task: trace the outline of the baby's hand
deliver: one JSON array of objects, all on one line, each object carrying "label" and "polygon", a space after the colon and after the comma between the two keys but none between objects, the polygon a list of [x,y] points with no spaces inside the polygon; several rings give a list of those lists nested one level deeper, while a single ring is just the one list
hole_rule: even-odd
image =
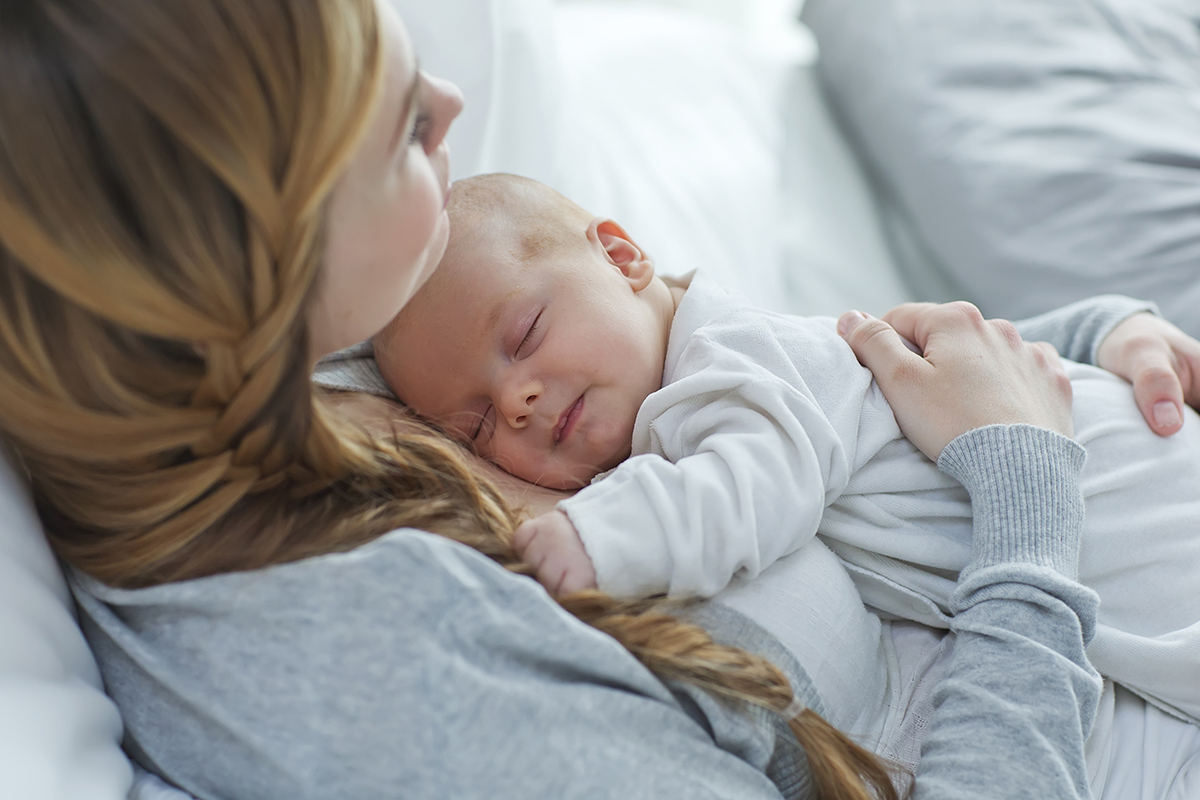
[{"label": "baby's hand", "polygon": [[574,527],[565,513],[554,510],[520,524],[515,533],[513,543],[522,560],[534,567],[538,581],[553,595],[557,596],[596,587],[596,578],[593,566]]}]

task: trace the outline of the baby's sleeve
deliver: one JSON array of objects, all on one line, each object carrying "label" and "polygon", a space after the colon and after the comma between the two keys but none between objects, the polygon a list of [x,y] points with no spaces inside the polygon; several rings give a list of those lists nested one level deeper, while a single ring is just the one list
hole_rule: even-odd
[{"label": "baby's sleeve", "polygon": [[665,409],[649,424],[650,452],[629,459],[607,477],[558,504],[573,523],[595,567],[599,588],[621,597],[665,593],[674,596],[710,596],[724,588],[736,573],[753,577],[776,560],[798,549],[815,534],[825,506],[843,490],[850,474],[843,440],[811,394],[764,371],[708,370],[695,387],[673,383]]}]

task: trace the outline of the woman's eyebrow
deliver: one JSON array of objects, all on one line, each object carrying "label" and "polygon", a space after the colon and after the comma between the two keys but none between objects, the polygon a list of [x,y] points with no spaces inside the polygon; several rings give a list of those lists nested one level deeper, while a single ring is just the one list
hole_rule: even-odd
[{"label": "woman's eyebrow", "polygon": [[387,150],[389,157],[394,153],[407,128],[407,125],[418,90],[421,84],[420,63],[418,59],[414,63],[414,78],[408,88],[402,101],[398,121],[390,143]]}]

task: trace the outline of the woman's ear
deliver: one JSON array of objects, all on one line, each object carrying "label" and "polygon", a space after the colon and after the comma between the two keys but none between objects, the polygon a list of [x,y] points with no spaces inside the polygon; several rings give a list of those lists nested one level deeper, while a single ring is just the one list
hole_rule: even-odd
[{"label": "woman's ear", "polygon": [[592,221],[588,230],[588,238],[599,245],[609,263],[620,271],[635,292],[640,292],[650,284],[654,276],[653,262],[629,236],[620,225],[611,219],[597,218]]}]

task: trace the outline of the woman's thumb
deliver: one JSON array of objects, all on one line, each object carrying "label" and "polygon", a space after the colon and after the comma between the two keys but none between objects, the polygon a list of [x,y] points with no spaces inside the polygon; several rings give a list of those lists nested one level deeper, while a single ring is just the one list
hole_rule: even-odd
[{"label": "woman's thumb", "polygon": [[881,385],[890,382],[896,373],[910,371],[918,364],[924,366],[925,362],[915,347],[902,337],[885,321],[856,311],[848,311],[840,317],[837,324],[837,331],[847,342],[862,365],[869,368]]}]

